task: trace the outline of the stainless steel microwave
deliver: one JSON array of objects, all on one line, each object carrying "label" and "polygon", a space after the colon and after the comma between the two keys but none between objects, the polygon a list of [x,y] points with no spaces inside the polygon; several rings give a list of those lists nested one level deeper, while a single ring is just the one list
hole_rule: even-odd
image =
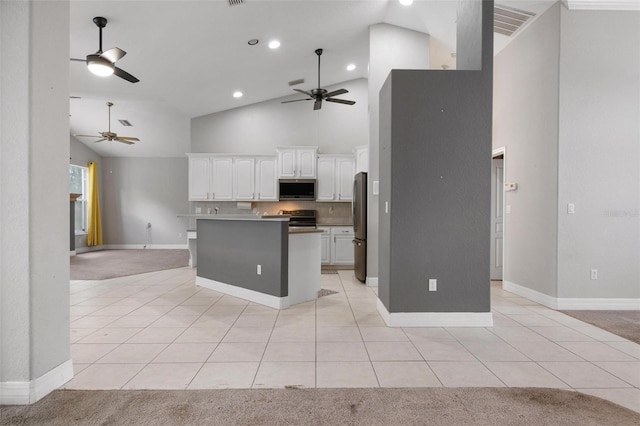
[{"label": "stainless steel microwave", "polygon": [[282,201],[290,200],[305,201],[316,201],[316,179],[279,179],[279,200]]}]

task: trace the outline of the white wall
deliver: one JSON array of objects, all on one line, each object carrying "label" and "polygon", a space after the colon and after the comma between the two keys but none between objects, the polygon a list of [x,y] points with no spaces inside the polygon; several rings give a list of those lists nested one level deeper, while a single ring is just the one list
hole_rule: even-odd
[{"label": "white wall", "polygon": [[[188,193],[188,167],[187,158],[127,158],[105,157],[103,161],[103,196],[104,202],[102,206],[103,230],[103,244],[108,245],[133,245],[140,246],[185,245],[188,222],[184,219],[178,218],[177,214],[183,214],[189,212]],[[151,223],[151,230],[147,229],[147,223]]]},{"label": "white wall", "polygon": [[[563,8],[561,16],[560,94],[558,244],[558,292],[560,297],[575,298],[640,298],[640,29],[640,12],[612,12],[570,11]],[[566,214],[567,203],[574,203],[576,211],[573,215]],[[598,269],[598,280],[590,280],[590,269]]]},{"label": "white wall", "polygon": [[506,234],[504,244],[506,251],[503,273],[503,280],[552,296],[556,296],[557,245],[558,127],[558,66],[560,31],[560,4],[556,4],[539,18],[494,58],[494,111],[493,148],[506,147],[506,173],[505,182],[515,182],[519,185],[517,191],[506,193],[505,204],[510,206],[512,214],[505,215]]},{"label": "white wall", "polygon": [[[191,122],[191,152],[240,153],[275,154],[276,147],[289,145],[318,146],[321,153],[350,153],[355,146],[368,144],[367,83],[366,79],[358,79],[327,87],[328,91],[343,88],[348,89],[349,93],[336,97],[357,101],[353,106],[324,102],[321,110],[313,111],[313,101],[306,101],[282,104],[283,100],[303,99],[304,95],[292,92],[292,96],[267,101],[195,118]],[[314,85],[311,81],[296,87],[309,91]]]},{"label": "white wall", "polygon": [[[69,83],[69,3],[65,1],[47,2],[0,2],[0,177],[0,316],[0,404],[10,401],[21,403],[33,402],[72,377],[69,338],[69,205],[68,184],[69,144],[68,105]],[[40,379],[48,374],[44,384]],[[7,382],[13,382],[9,388],[5,387]]]},{"label": "white wall", "polygon": [[377,279],[378,275],[379,253],[378,249],[379,237],[379,218],[378,211],[379,199],[378,195],[373,195],[373,182],[379,180],[379,93],[387,77],[392,69],[429,69],[429,35],[388,24],[377,24],[371,26],[369,30],[369,71],[368,88],[369,110],[368,122],[369,130],[369,158],[368,191],[367,264],[367,277]]}]

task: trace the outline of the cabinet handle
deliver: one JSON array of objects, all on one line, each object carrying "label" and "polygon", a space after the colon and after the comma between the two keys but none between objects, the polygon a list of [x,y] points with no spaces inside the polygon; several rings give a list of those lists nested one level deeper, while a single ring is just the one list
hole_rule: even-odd
[{"label": "cabinet handle", "polygon": [[334,243],[338,242],[336,241],[336,237],[334,235]]},{"label": "cabinet handle", "polygon": [[212,199],[215,199],[215,193],[212,193]]}]

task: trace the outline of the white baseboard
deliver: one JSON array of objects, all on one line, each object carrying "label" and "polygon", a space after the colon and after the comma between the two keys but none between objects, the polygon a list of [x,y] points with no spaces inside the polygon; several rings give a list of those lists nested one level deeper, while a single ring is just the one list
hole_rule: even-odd
[{"label": "white baseboard", "polygon": [[284,309],[289,308],[290,305],[288,297],[280,297],[269,295],[259,292],[205,278],[200,276],[196,276],[196,285],[236,297],[260,304],[276,309]]},{"label": "white baseboard", "polygon": [[366,286],[369,287],[377,287],[378,285],[378,277],[366,277]]},{"label": "white baseboard", "polygon": [[33,404],[47,395],[54,390],[60,387],[73,378],[73,365],[71,360],[69,360],[34,380],[22,382],[0,382],[0,405],[22,405]]},{"label": "white baseboard", "polygon": [[503,289],[548,307],[555,310],[640,310],[640,299],[635,298],[560,298],[548,295],[526,287],[507,281],[503,281]]},{"label": "white baseboard", "polygon": [[120,250],[133,249],[187,249],[189,244],[185,243],[183,244],[126,244],[122,244],[102,245],[103,249],[115,250],[118,249]]},{"label": "white baseboard", "polygon": [[377,301],[377,310],[389,327],[493,327],[492,312],[404,312],[390,313],[386,308],[379,298]]},{"label": "white baseboard", "polygon": [[89,246],[81,247],[76,247],[76,251],[75,249],[76,254],[78,254],[95,251],[103,250],[104,248],[105,247],[101,245],[99,246],[95,246],[87,247]]},{"label": "white baseboard", "polygon": [[76,251],[75,250],[71,250],[69,254],[70,256],[71,257],[76,255]]}]

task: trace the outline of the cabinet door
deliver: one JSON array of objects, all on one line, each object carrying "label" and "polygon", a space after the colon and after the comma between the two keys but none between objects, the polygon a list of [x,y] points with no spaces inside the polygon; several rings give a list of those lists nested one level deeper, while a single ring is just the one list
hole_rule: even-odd
[{"label": "cabinet door", "polygon": [[368,147],[364,146],[365,147],[357,147],[355,150],[356,162],[355,173],[364,172],[368,172]]},{"label": "cabinet door", "polygon": [[318,159],[317,168],[317,192],[316,197],[317,201],[333,201],[335,198],[335,161],[334,157],[324,157],[320,156]]},{"label": "cabinet door", "polygon": [[233,196],[233,159],[224,157],[216,158],[218,157],[212,157],[211,162],[212,171],[211,176],[211,183],[212,199],[217,200],[232,200]]},{"label": "cabinet door", "polygon": [[317,157],[315,149],[298,149],[297,154],[296,177],[305,178],[316,178],[316,165]]},{"label": "cabinet door", "polygon": [[275,158],[266,158],[258,159],[256,168],[257,172],[256,177],[257,199],[260,200],[273,200],[277,201],[278,197],[277,184],[277,175],[276,170],[277,166],[277,162]]},{"label": "cabinet door", "polygon": [[354,259],[353,236],[351,235],[333,235],[332,259],[332,264],[343,264],[350,265],[354,263]]},{"label": "cabinet door", "polygon": [[336,159],[336,199],[339,201],[351,201],[353,197],[354,167],[354,158],[344,158],[340,157]]},{"label": "cabinet door", "polygon": [[296,177],[296,149],[284,149],[278,151],[278,173],[281,178],[292,178]]},{"label": "cabinet door", "polygon": [[190,157],[189,160],[189,201],[195,201],[208,200],[210,192],[210,159],[207,157]]},{"label": "cabinet door", "polygon": [[255,160],[252,158],[236,158],[234,161],[234,178],[233,182],[234,192],[234,200],[253,200],[255,195]]},{"label": "cabinet door", "polygon": [[330,264],[331,262],[331,245],[330,241],[331,237],[327,234],[328,235],[321,235],[321,264]]}]

